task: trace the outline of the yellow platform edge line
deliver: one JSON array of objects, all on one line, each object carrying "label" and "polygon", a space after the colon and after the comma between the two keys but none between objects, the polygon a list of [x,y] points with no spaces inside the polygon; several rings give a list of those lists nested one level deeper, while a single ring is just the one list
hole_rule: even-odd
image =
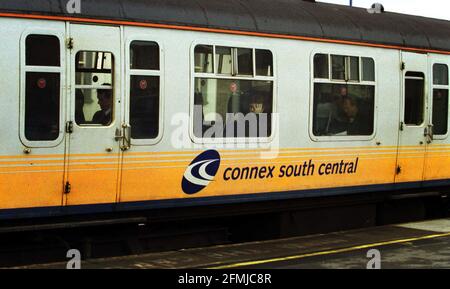
[{"label": "yellow platform edge line", "polygon": [[450,232],[446,233],[428,235],[419,237],[403,239],[395,240],[355,246],[351,247],[332,250],[322,251],[297,255],[290,256],[286,257],[275,258],[263,260],[251,261],[219,266],[206,268],[207,269],[232,269],[247,266],[251,266],[271,263],[301,259],[311,257],[319,256],[336,254],[366,249],[385,246],[410,242],[438,238],[450,236]]}]

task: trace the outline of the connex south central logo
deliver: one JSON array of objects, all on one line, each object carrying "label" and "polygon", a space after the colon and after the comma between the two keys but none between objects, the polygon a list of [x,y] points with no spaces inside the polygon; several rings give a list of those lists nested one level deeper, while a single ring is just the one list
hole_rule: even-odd
[{"label": "connex south central logo", "polygon": [[182,182],[182,188],[185,193],[190,195],[195,194],[199,192],[209,185],[216,175],[219,169],[220,165],[220,154],[215,150],[209,150],[204,152],[194,159],[185,171],[184,176]]}]

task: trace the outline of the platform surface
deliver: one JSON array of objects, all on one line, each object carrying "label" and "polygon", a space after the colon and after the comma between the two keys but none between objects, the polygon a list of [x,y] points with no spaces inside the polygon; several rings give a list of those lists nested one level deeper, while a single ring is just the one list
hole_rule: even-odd
[{"label": "platform surface", "polygon": [[[369,250],[375,249],[379,251],[381,268],[450,268],[450,219],[437,220],[379,227],[285,239],[210,247],[123,257],[82,261],[82,269],[108,268],[151,269],[188,269],[197,268],[220,269],[240,269],[249,268],[253,269],[314,268],[346,268],[365,269],[370,259],[366,256]],[[29,266],[21,268],[40,269],[59,269],[66,268],[66,263],[49,264]]]}]

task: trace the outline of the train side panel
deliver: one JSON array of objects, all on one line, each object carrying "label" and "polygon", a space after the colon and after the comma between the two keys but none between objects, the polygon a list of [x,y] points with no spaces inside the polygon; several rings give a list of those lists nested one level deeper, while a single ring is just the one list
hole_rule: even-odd
[{"label": "train side panel", "polygon": [[[164,135],[160,142],[147,146],[133,146],[124,156],[121,197],[122,202],[147,200],[186,199],[210,197],[238,197],[244,194],[270,193],[372,185],[394,183],[399,129],[400,91],[399,51],[359,47],[262,38],[203,33],[160,30],[126,27],[125,34],[129,37],[144,36],[159,42],[164,48]],[[221,155],[221,166],[213,182],[196,195],[188,195],[182,192],[181,183],[185,170],[196,156],[215,145],[191,140],[184,132],[180,142],[197,150],[173,152],[174,137],[180,129],[178,120],[193,103],[193,93],[192,78],[194,77],[192,59],[193,48],[196,44],[221,45],[235,47],[252,47],[270,49],[274,55],[275,62],[276,111],[279,115],[279,123],[272,143],[235,144],[230,148],[218,149]],[[375,123],[375,134],[364,138],[358,137],[342,138],[337,141],[333,139],[314,139],[311,132],[311,107],[313,100],[313,83],[310,71],[315,53],[326,53],[372,57],[376,62]],[[264,171],[272,169],[273,176],[261,172],[261,177],[244,178],[238,173],[254,167]],[[326,167],[342,163],[348,168],[355,167],[355,171],[332,173]],[[292,169],[301,170],[305,163],[311,168],[309,174],[294,177],[290,173]],[[278,150],[273,158],[266,158],[261,152],[270,149]],[[234,179],[230,176],[234,170],[238,177]]]},{"label": "train side panel", "polygon": [[[116,74],[118,119],[110,129],[109,141],[115,140],[114,129],[122,130],[122,124],[129,123],[131,79],[133,75],[142,76],[140,87],[147,87],[148,81],[159,81],[159,131],[152,139],[141,141],[131,140],[131,146],[118,153],[119,157],[110,163],[103,145],[102,152],[90,151],[82,145],[95,143],[96,133],[77,135],[77,127],[68,139],[65,129],[66,121],[74,121],[75,94],[69,78],[74,59],[66,48],[66,28],[68,23],[53,21],[23,20],[0,18],[1,49],[4,54],[0,61],[2,72],[0,98],[2,104],[0,118],[3,124],[0,151],[0,209],[35,208],[44,207],[61,208],[65,205],[94,205],[105,199],[101,181],[91,186],[99,174],[114,174],[111,195],[107,204],[172,200],[167,206],[183,202],[191,204],[217,197],[222,201],[256,200],[259,196],[272,199],[317,196],[378,190],[383,185],[390,189],[394,183],[404,184],[398,179],[398,149],[401,130],[403,99],[403,78],[401,68],[401,52],[396,50],[324,43],[150,28],[123,27],[121,42],[114,45],[121,50]],[[270,50],[273,55],[274,112],[276,116],[273,137],[268,141],[252,140],[244,143],[234,142],[223,147],[193,137],[192,108],[194,101],[194,48],[197,44],[216,45]],[[366,136],[316,136],[313,130],[313,109],[318,85],[345,85],[345,82],[317,80],[313,78],[314,58],[317,54],[346,56],[373,59],[375,67],[375,79],[366,86],[374,86],[374,134]],[[60,88],[60,115],[58,131],[54,140],[45,142],[28,141],[24,135],[27,89],[42,90],[47,82],[46,73],[59,74]],[[417,175],[408,181],[410,186],[421,187],[423,180],[439,180],[445,183],[450,178],[448,134],[437,137],[422,152],[415,152],[402,159],[403,175]],[[26,64],[24,41],[27,35],[51,34],[59,39],[61,51],[59,67],[42,68]],[[203,189],[188,195],[181,185],[193,160],[209,149],[216,149],[220,156],[220,165],[212,181],[205,184]],[[140,73],[129,69],[130,44],[134,41],[157,42],[160,55],[160,69]],[[72,154],[76,164],[77,185],[71,186],[71,175],[67,171],[69,151],[85,151]],[[432,109],[433,89],[445,89],[427,80],[427,110]],[[432,63],[450,63],[448,56],[430,55],[428,79],[432,72]],[[424,161],[424,169],[415,172],[418,154]],[[70,194],[76,194],[79,187],[86,189],[80,198],[74,198],[69,202]],[[413,141],[400,143],[406,148],[414,146]],[[234,79],[229,77],[228,87],[232,87]],[[85,142],[78,137],[89,137]],[[93,33],[92,44],[97,39]],[[37,78],[27,77],[37,73]]]}]

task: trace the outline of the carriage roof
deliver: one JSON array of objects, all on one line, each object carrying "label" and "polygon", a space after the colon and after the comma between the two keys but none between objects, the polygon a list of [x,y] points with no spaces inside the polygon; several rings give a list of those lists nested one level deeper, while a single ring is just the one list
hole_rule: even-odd
[{"label": "carriage roof", "polygon": [[378,14],[369,14],[366,9],[322,3],[314,3],[298,0],[176,0],[81,0],[82,15],[67,14],[66,7],[68,0],[1,0],[0,5],[0,13],[14,13],[82,17],[94,19],[104,19],[136,22],[187,26],[282,35],[287,35],[325,39],[349,41],[433,50],[450,52],[450,21],[386,12]]}]

